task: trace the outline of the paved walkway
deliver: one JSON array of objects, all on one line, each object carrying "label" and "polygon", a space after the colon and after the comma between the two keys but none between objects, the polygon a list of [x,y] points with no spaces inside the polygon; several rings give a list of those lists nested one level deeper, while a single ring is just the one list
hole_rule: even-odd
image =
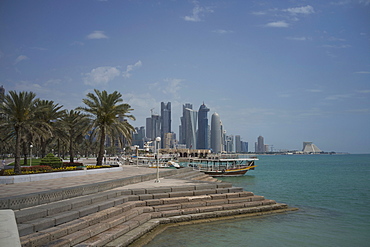
[{"label": "paved walkway", "polygon": [[[141,175],[156,173],[156,169],[132,166],[123,166],[123,171],[119,172],[109,172],[105,173],[71,177],[46,180],[13,184],[0,184],[0,199],[12,196],[26,195],[32,193],[52,190],[77,186],[97,183],[112,180]],[[166,186],[179,185],[178,183],[182,183],[185,181],[179,180],[173,180],[161,179],[161,183],[154,183],[154,179],[152,182],[154,187],[161,186]],[[150,182],[145,182],[148,183],[144,186],[151,186]]]}]

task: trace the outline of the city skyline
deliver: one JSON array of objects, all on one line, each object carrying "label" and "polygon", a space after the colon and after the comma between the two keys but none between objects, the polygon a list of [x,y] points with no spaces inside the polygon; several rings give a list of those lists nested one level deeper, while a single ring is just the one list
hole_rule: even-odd
[{"label": "city skyline", "polygon": [[294,1],[244,1],[240,0],[158,1],[111,1],[88,0],[74,1],[37,1],[5,0],[1,2],[0,49],[0,83],[7,91],[32,91],[40,98],[55,101],[70,110],[83,105],[82,100],[93,89],[122,92],[123,100],[131,105],[136,121],[130,123],[134,126],[144,126],[152,108],[155,114],[160,114],[160,102],[171,102],[173,132],[178,133],[183,102],[190,102],[196,107],[206,102],[211,117],[215,111],[220,115],[226,132],[231,135],[240,135],[242,140],[249,142],[251,150],[258,136],[264,136],[268,144],[273,144],[275,149],[300,149],[303,141],[313,142],[326,151],[358,153],[370,153],[370,132],[366,130],[370,124],[370,29],[370,0]]}]

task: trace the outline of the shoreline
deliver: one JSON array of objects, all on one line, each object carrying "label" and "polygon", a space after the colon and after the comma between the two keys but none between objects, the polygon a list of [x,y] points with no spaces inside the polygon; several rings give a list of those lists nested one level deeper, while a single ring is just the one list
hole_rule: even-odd
[{"label": "shoreline", "polygon": [[254,217],[261,217],[270,215],[275,214],[280,214],[293,212],[299,210],[299,208],[293,207],[288,207],[288,208],[271,211],[252,213],[243,214],[227,216],[222,216],[222,217],[202,219],[186,221],[182,222],[170,223],[161,224],[152,230],[146,233],[142,236],[130,244],[130,247],[140,247],[144,246],[148,244],[157,236],[161,234],[171,227],[179,227],[189,225],[195,225],[199,224],[206,223],[221,221],[230,221],[237,220],[245,218]]}]

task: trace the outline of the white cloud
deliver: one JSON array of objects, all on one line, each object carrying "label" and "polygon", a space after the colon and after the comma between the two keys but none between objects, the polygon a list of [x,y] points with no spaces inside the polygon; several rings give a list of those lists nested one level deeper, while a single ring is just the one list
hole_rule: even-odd
[{"label": "white cloud", "polygon": [[350,45],[324,45],[321,47],[327,48],[342,49],[348,48],[352,46]]},{"label": "white cloud", "polygon": [[365,94],[370,93],[370,90],[356,90],[356,92],[360,93],[364,93]]},{"label": "white cloud", "polygon": [[271,22],[267,24],[266,23],[266,27],[272,27],[281,28],[285,28],[289,27],[289,24],[287,22],[283,21],[279,21],[275,22]]},{"label": "white cloud", "polygon": [[289,12],[291,14],[295,15],[300,14],[304,14],[306,15],[315,13],[314,8],[312,6],[308,5],[306,6],[302,7],[290,8],[282,10],[285,12]]},{"label": "white cloud", "polygon": [[357,74],[370,74],[370,71],[357,71],[359,72],[354,72]]},{"label": "white cloud", "polygon": [[28,57],[24,55],[21,55],[17,57],[15,61],[15,65],[16,64],[22,61],[30,59]]},{"label": "white cloud", "polygon": [[343,94],[341,95],[332,95],[325,98],[327,100],[338,100],[345,99],[351,97],[351,95],[349,94]]},{"label": "white cloud", "polygon": [[256,12],[252,12],[253,15],[262,16],[262,15],[266,15],[266,12],[260,11]]},{"label": "white cloud", "polygon": [[318,89],[309,89],[305,91],[313,93],[319,93],[324,92],[322,90]]},{"label": "white cloud", "polygon": [[178,91],[181,89],[182,85],[181,85],[184,80],[182,79],[170,78],[166,78],[168,79],[164,79],[164,83],[165,81],[167,84],[163,90],[162,90],[164,94],[169,94],[173,95],[174,98],[178,98]]},{"label": "white cloud", "polygon": [[192,11],[192,15],[183,17],[184,20],[187,21],[197,22],[202,21],[201,17],[205,15],[204,14],[208,13],[212,13],[214,11],[209,7],[203,7],[199,6],[197,1],[194,1],[195,6],[194,7]]},{"label": "white cloud", "polygon": [[139,61],[132,65],[128,65],[126,68],[126,72],[125,70],[122,74],[123,74],[123,77],[127,78],[131,77],[131,76],[130,72],[137,68],[140,68],[142,65],[142,63],[139,59]]},{"label": "white cloud", "polygon": [[97,85],[105,85],[116,77],[120,75],[120,71],[115,67],[111,67],[107,66],[105,67],[98,67],[92,70],[91,71],[90,73],[86,73],[85,75],[84,82],[86,85],[96,86]]},{"label": "white cloud", "polygon": [[44,83],[45,86],[54,85],[60,84],[62,81],[61,79],[50,79]]},{"label": "white cloud", "polygon": [[93,32],[88,35],[87,34],[87,39],[108,39],[108,35],[107,37],[104,33],[104,31],[95,31]]},{"label": "white cloud", "polygon": [[84,43],[79,41],[75,41],[71,43],[71,46],[83,46],[84,44]]},{"label": "white cloud", "polygon": [[366,5],[366,6],[370,4],[370,0],[359,0],[359,3],[362,4]]},{"label": "white cloud", "polygon": [[285,39],[299,41],[303,41],[312,40],[312,38],[311,37],[307,37],[301,36],[303,37],[288,37]]},{"label": "white cloud", "polygon": [[217,29],[219,30],[215,30],[212,32],[219,34],[224,34],[233,33],[233,31],[231,30]]}]

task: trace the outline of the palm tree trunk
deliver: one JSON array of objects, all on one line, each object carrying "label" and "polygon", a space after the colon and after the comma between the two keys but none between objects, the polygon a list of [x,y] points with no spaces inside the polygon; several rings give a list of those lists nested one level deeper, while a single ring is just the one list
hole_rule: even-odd
[{"label": "palm tree trunk", "polygon": [[46,155],[46,140],[45,142],[44,138],[41,138],[40,142],[41,146],[41,158],[44,158]]},{"label": "palm tree trunk", "polygon": [[103,126],[101,129],[100,144],[99,153],[97,159],[97,165],[102,165],[103,163],[104,150],[105,146],[104,143],[105,145],[105,129]]},{"label": "palm tree trunk", "polygon": [[24,162],[23,160],[23,165],[26,166],[27,164],[27,154],[28,154],[27,150],[27,146],[26,142],[23,142],[22,146],[23,152],[23,158]]},{"label": "palm tree trunk", "polygon": [[15,127],[16,137],[15,154],[14,172],[15,174],[19,175],[21,174],[20,159],[20,153],[21,145],[20,141],[21,137],[20,136],[20,129],[19,127]]},{"label": "palm tree trunk", "polygon": [[73,135],[74,134],[70,133],[69,147],[70,163],[74,163],[74,159],[73,144]]}]

